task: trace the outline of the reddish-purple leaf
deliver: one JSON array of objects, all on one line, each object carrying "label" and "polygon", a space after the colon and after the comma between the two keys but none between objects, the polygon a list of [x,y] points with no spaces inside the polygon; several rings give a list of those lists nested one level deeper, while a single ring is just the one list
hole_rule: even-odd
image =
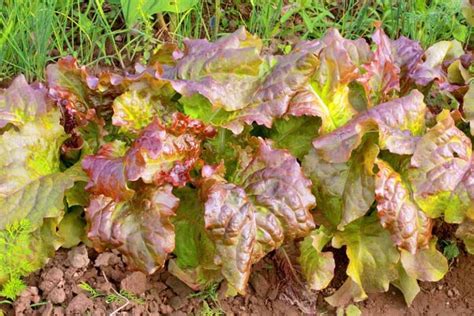
[{"label": "reddish-purple leaf", "polygon": [[377,163],[379,170],[376,177],[376,187],[375,191],[377,204],[377,210],[382,226],[390,232],[392,239],[397,246],[414,254],[420,249],[427,248],[431,236],[431,232],[433,221],[424,214],[413,200],[408,186],[404,183],[399,174],[395,171],[385,162],[378,160]]},{"label": "reddish-purple leaf", "polygon": [[108,249],[117,249],[126,256],[130,265],[150,274],[163,266],[168,254],[173,251],[175,245],[174,236],[174,228],[170,218],[175,215],[175,211],[178,206],[179,201],[172,193],[172,187],[168,185],[160,187],[141,185],[137,190],[134,196],[122,201],[116,201],[109,197],[102,195],[94,196],[86,210],[86,217],[89,224],[88,236],[96,250],[101,251]]},{"label": "reddish-purple leaf", "polygon": [[420,134],[423,132],[426,109],[422,94],[414,89],[410,94],[404,97],[381,104],[365,112],[361,113],[347,124],[343,126],[331,133],[317,138],[313,142],[313,146],[326,161],[334,163],[339,163],[348,161],[351,156],[352,151],[360,145],[363,137],[368,131],[379,131],[379,146],[383,149],[387,149],[392,152],[398,154],[411,154],[415,151],[415,146]]},{"label": "reddish-purple leaf", "polygon": [[16,77],[8,88],[4,90],[0,89],[0,129],[10,123],[18,127],[22,126],[26,123],[35,119],[39,116],[46,113],[51,107],[51,101],[47,97],[47,91],[42,84],[32,85],[28,85],[24,76],[20,75]]},{"label": "reddish-purple leaf", "polygon": [[199,158],[201,150],[201,141],[206,138],[214,136],[215,130],[196,120],[192,120],[180,113],[176,113],[170,126],[165,126],[156,119],[146,127],[126,152],[119,155],[110,154],[111,145],[105,145],[96,155],[86,156],[83,161],[83,167],[89,175],[90,179],[87,189],[94,194],[102,194],[119,201],[129,197],[130,191],[127,187],[127,181],[136,181],[141,178],[145,183],[153,183],[158,186],[168,182],[174,186],[184,186],[189,179],[189,173]]},{"label": "reddish-purple leaf", "polygon": [[399,84],[399,78],[400,68],[395,64],[395,59],[392,53],[391,44],[389,39],[383,31],[381,24],[377,24],[376,30],[372,37],[373,41],[377,46],[377,48],[369,64],[363,65],[366,71],[358,80],[363,86],[370,102],[372,106],[390,99],[390,93],[394,90],[398,91],[400,89]]}]

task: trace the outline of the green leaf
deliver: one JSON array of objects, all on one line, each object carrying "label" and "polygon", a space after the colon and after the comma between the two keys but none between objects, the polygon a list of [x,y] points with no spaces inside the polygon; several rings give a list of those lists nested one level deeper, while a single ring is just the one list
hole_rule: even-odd
[{"label": "green leaf", "polygon": [[312,141],[318,134],[321,122],[318,118],[306,116],[302,116],[300,117],[292,117],[275,120],[271,129],[269,129],[265,136],[273,140],[275,147],[289,150],[291,154],[301,160],[310,150]]},{"label": "green leaf", "polygon": [[303,160],[303,168],[306,174],[308,174],[313,183],[313,191],[319,203],[318,208],[330,222],[332,226],[337,226],[340,230],[346,225],[362,216],[367,212],[374,201],[375,179],[373,171],[374,163],[379,151],[378,147],[368,139],[359,149],[353,153],[352,157],[348,162],[342,163],[329,163],[320,157],[317,151],[313,149]]},{"label": "green leaf", "polygon": [[345,315],[348,316],[361,316],[362,314],[362,313],[358,307],[352,304],[348,305],[345,310]]},{"label": "green leaf", "polygon": [[120,130],[125,133],[138,134],[141,129],[142,129],[152,122],[153,118],[164,111],[164,109],[157,95],[154,94],[146,89],[139,90],[135,89],[126,92],[115,99],[113,105],[113,109],[114,113],[112,119],[112,123],[117,126],[120,126]]},{"label": "green leaf", "polygon": [[74,169],[69,169],[65,172],[61,172],[59,163],[60,147],[66,136],[62,127],[59,123],[59,113],[55,111],[42,116],[34,121],[26,123],[20,131],[10,130],[0,136],[0,215],[0,229],[4,229],[7,225],[27,217],[31,222],[33,230],[40,227],[44,218],[51,218],[62,216],[64,205],[63,199],[65,190],[73,186],[76,176]]},{"label": "green leaf", "polygon": [[298,257],[298,261],[301,266],[302,271],[308,283],[310,289],[315,290],[321,290],[327,287],[327,286],[331,281],[334,275],[335,263],[332,252],[322,252],[323,247],[330,241],[331,237],[325,229],[324,227],[321,227],[314,231],[304,239],[300,246],[300,256]]},{"label": "green leaf", "polygon": [[217,109],[213,109],[212,103],[207,99],[203,96],[199,94],[194,94],[188,97],[184,96],[179,100],[183,107],[184,113],[194,119],[198,119],[203,121],[203,122],[217,126],[224,126],[236,118],[236,113],[232,112],[228,112],[221,108]]},{"label": "green leaf", "polygon": [[415,277],[409,276],[401,264],[398,264],[398,272],[399,276],[398,279],[393,281],[392,284],[396,287],[401,291],[408,306],[410,306],[417,295],[420,291],[420,287],[419,287],[417,279]]},{"label": "green leaf", "polygon": [[362,290],[363,296],[368,293],[384,292],[388,290],[389,283],[397,278],[398,274],[396,265],[399,260],[400,256],[397,250],[394,246],[387,231],[381,226],[376,216],[363,217],[346,226],[344,230],[336,233],[332,242],[333,247],[338,248],[346,245],[346,252],[349,259],[349,264],[346,271],[348,275]]},{"label": "green leaf", "polygon": [[322,213],[327,221],[326,225],[329,227],[337,227],[341,221],[343,209],[342,195],[343,195],[346,182],[348,177],[349,167],[347,163],[329,163],[322,159],[314,149],[311,149],[308,155],[305,156],[302,165],[305,174],[308,175],[312,182],[312,192],[315,196],[318,204],[317,206],[318,210]]},{"label": "green leaf", "polygon": [[461,9],[463,15],[466,20],[470,26],[474,26],[474,5],[469,1],[471,0],[462,0]]},{"label": "green leaf", "polygon": [[141,130],[147,126],[157,117],[162,123],[166,123],[167,121],[172,119],[171,115],[176,109],[176,103],[172,99],[176,93],[168,81],[156,77],[145,71],[135,78],[133,77],[127,77],[123,79],[122,85],[126,86],[127,90],[113,100],[112,109],[113,109],[112,124],[120,127],[121,132],[133,138],[137,136]]},{"label": "green leaf", "polygon": [[58,230],[59,218],[45,218],[42,226],[31,234],[30,238],[31,238],[30,248],[32,249],[31,263],[34,269],[35,270],[39,269],[45,265],[49,260],[50,258],[54,257],[56,251],[62,246],[63,241],[60,235],[59,237]]},{"label": "green leaf", "polygon": [[436,249],[436,238],[433,238],[430,243],[428,249],[419,249],[416,254],[412,254],[405,250],[401,250],[401,262],[408,275],[416,279],[423,281],[429,281],[433,282],[441,280],[447,272],[449,267],[447,260],[443,255],[443,254]]},{"label": "green leaf", "polygon": [[463,106],[463,110],[465,119],[469,122],[471,135],[474,136],[474,81],[469,84],[469,86],[468,90],[464,96]]},{"label": "green leaf", "polygon": [[463,240],[466,249],[470,254],[474,254],[474,221],[470,219],[466,219],[463,223],[460,224],[456,232],[456,237],[457,237]]},{"label": "green leaf", "polygon": [[75,206],[67,211],[59,224],[58,229],[58,235],[63,239],[62,248],[71,248],[76,246],[82,241],[87,240],[86,231],[86,221],[82,216],[84,213],[83,207]]},{"label": "green leaf", "polygon": [[197,190],[186,187],[174,191],[181,202],[176,213],[176,217],[173,221],[176,233],[176,246],[173,252],[176,256],[176,262],[180,268],[184,269],[189,268],[196,268],[199,266],[210,269],[217,269],[213,262],[213,258],[215,253],[215,246],[207,234],[204,227],[204,210],[200,201]]},{"label": "green leaf", "polygon": [[119,0],[121,5],[123,14],[126,22],[129,27],[133,27],[139,18],[148,18],[152,15],[159,13],[167,12],[176,13],[181,13],[186,11],[190,9],[199,2],[197,0]]},{"label": "green leaf", "polygon": [[28,219],[23,219],[6,226],[6,228],[0,231],[0,284],[17,279],[30,273],[34,270],[31,260],[32,256],[32,252],[30,248],[31,242],[31,237],[32,229],[31,224]]},{"label": "green leaf", "polygon": [[26,284],[20,279],[16,277],[17,278],[12,278],[7,281],[2,287],[1,291],[0,292],[0,296],[4,297],[13,301],[27,288]]},{"label": "green leaf", "polygon": [[79,206],[86,207],[90,202],[89,194],[85,189],[87,182],[83,181],[77,181],[73,186],[73,187],[67,190],[66,189],[65,196],[68,207],[76,206]]},{"label": "green leaf", "polygon": [[157,1],[148,1],[153,3],[153,4],[150,9],[152,13],[150,14],[161,12],[163,12],[180,13],[188,10],[198,3],[198,0],[159,0]]}]

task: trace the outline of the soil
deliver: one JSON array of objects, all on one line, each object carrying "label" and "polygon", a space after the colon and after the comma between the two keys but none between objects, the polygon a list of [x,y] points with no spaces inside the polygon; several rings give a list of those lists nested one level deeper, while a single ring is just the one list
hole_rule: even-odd
[{"label": "soil", "polygon": [[[328,288],[321,292],[308,292],[299,284],[289,266],[280,253],[272,253],[254,267],[247,295],[230,298],[224,298],[225,283],[217,290],[218,298],[217,303],[208,298],[205,305],[203,297],[193,295],[193,291],[175,277],[164,271],[147,276],[140,272],[126,271],[126,266],[120,254],[115,252],[97,253],[91,249],[81,246],[70,250],[60,250],[52,260],[40,271],[30,276],[27,280],[28,287],[12,306],[0,305],[6,315],[109,315],[114,312],[119,311],[114,315],[199,315],[206,305],[230,315],[335,315],[337,311],[324,301],[324,297],[333,293],[342,283],[345,278],[344,267],[339,267],[334,280]],[[363,315],[472,315],[474,311],[474,283],[465,281],[474,275],[474,256],[469,256],[463,253],[451,263],[450,271],[442,281],[435,283],[422,282],[420,286],[422,290],[410,307],[406,306],[402,295],[396,288],[392,288],[386,293],[372,295],[365,301],[357,304]],[[121,290],[136,296],[127,306],[125,300],[116,300]],[[79,287],[86,282],[101,295],[94,298],[91,293]],[[106,295],[115,294],[116,302],[106,302]]]}]

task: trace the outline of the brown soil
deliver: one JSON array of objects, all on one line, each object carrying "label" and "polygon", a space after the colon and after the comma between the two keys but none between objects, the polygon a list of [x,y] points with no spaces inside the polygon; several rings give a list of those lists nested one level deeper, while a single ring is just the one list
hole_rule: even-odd
[{"label": "brown soil", "polygon": [[[121,255],[116,253],[104,253],[99,255],[92,250],[82,246],[69,251],[60,250],[52,261],[40,271],[29,277],[27,281],[29,287],[12,306],[4,305],[0,307],[9,315],[108,315],[122,307],[126,301],[107,303],[104,297],[92,298],[90,294],[78,286],[84,281],[102,294],[113,294],[122,289],[134,294],[142,301],[132,302],[119,311],[116,315],[199,315],[204,305],[202,298],[192,297],[193,291],[167,272],[157,273],[148,277],[139,272],[126,271]],[[248,295],[231,298],[224,298],[225,284],[218,289],[219,298],[217,304],[208,299],[208,305],[212,308],[219,308],[229,315],[336,315],[336,310],[325,303],[324,297],[335,291],[344,278],[344,268],[340,267],[334,281],[329,288],[319,293],[306,291],[293,279],[283,259],[276,253],[267,257],[255,266],[250,282]],[[407,307],[400,292],[392,287],[387,293],[371,295],[369,299],[357,304],[364,315],[472,315],[474,311],[474,282],[467,282],[474,274],[474,257],[463,254],[452,263],[451,268],[445,279],[437,283],[421,283],[422,292],[416,298],[411,307]]]},{"label": "brown soil", "polygon": [[453,262],[448,273],[443,280],[435,283],[425,282],[420,282],[421,291],[415,299],[411,306],[407,307],[401,294],[396,288],[391,287],[387,293],[371,295],[368,300],[358,304],[364,316],[365,315],[382,315],[386,316],[397,315],[454,315],[458,316],[463,315],[474,315],[474,283],[470,281],[474,271],[474,256],[470,256],[463,254]]}]

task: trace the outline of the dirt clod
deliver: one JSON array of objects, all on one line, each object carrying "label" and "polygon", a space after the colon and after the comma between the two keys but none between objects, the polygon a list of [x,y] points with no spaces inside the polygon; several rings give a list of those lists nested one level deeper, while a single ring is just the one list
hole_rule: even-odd
[{"label": "dirt clod", "polygon": [[160,304],[160,309],[161,313],[165,314],[169,314],[173,312],[173,308],[172,307],[168,305],[162,304],[161,306]]},{"label": "dirt clod", "polygon": [[114,254],[109,252],[107,252],[99,254],[94,263],[95,267],[100,267],[112,265],[117,264],[120,260],[117,255]]},{"label": "dirt clod", "polygon": [[[144,303],[133,302],[116,315],[199,315],[203,305],[202,299],[188,297],[193,291],[178,279],[166,272],[160,272],[148,277],[141,273],[127,271],[122,256],[115,253],[101,258],[90,249],[88,258],[95,264],[78,269],[71,266],[67,251],[59,250],[54,258],[39,272],[27,279],[29,287],[15,303],[14,310],[7,311],[5,315],[54,315],[58,316],[69,315],[108,315],[124,304],[121,300],[108,304],[103,297],[91,298],[88,293],[78,286],[83,282],[105,295],[113,294],[121,288],[140,296]],[[394,286],[387,293],[373,294],[364,302],[356,303],[365,315],[471,315],[474,304],[474,290],[472,282],[465,282],[466,276],[474,274],[474,257],[463,254],[452,266],[445,279],[439,283],[419,282],[422,290],[416,298],[411,307],[407,307],[401,294]],[[246,296],[224,297],[226,283],[222,282],[218,292],[220,306],[226,315],[308,315],[324,314],[329,315],[335,314],[336,310],[328,305],[323,298],[331,291],[311,293],[312,297],[316,297],[318,302],[313,305],[304,305],[301,296],[290,295],[289,288],[284,286],[288,279],[283,279],[276,266],[276,262],[271,256],[264,259],[264,263],[255,265]],[[31,304],[47,301],[50,303],[40,307],[31,308]],[[207,301],[210,306],[214,306],[213,301]],[[341,285],[330,286],[333,290]],[[96,262],[101,262],[97,268]],[[0,309],[7,308],[0,305]]]},{"label": "dirt clod", "polygon": [[147,289],[147,278],[145,274],[137,271],[138,272],[134,272],[121,281],[121,289],[134,294],[139,295],[144,294]]},{"label": "dirt clod", "polygon": [[79,294],[72,299],[67,308],[66,311],[67,314],[73,314],[78,313],[82,315],[86,313],[86,311],[91,310],[94,304],[93,303],[85,294]]},{"label": "dirt clod", "polygon": [[63,303],[66,299],[66,295],[65,291],[62,287],[60,288],[56,288],[51,291],[47,296],[48,300],[54,304],[59,304]]},{"label": "dirt clod", "polygon": [[41,315],[44,316],[51,316],[53,313],[54,307],[52,303],[50,302],[48,302],[47,305],[44,306],[41,311]]},{"label": "dirt clod", "polygon": [[40,302],[41,298],[39,295],[39,291],[37,287],[31,286],[24,290],[20,296],[15,302],[14,306],[15,314],[21,314],[27,311],[31,310],[30,304],[34,304]]},{"label": "dirt clod", "polygon": [[182,308],[187,302],[188,301],[184,299],[179,296],[173,296],[169,301],[169,303],[173,309],[178,310]]},{"label": "dirt clod", "polygon": [[251,276],[250,281],[250,283],[253,288],[255,291],[257,296],[263,297],[267,297],[268,292],[270,289],[270,285],[263,275],[260,273],[255,273]]},{"label": "dirt clod", "polygon": [[43,292],[48,293],[50,292],[63,282],[63,280],[64,274],[62,270],[56,267],[53,267],[45,273],[42,275],[43,280],[40,284],[39,287]]},{"label": "dirt clod", "polygon": [[166,281],[166,285],[168,285],[173,291],[175,293],[179,296],[184,298],[189,296],[193,291],[185,284],[175,277],[170,275],[167,279]]},{"label": "dirt clod", "polygon": [[61,316],[65,315],[65,311],[63,307],[59,306],[60,307],[55,307],[53,310],[53,314],[51,315],[56,316]]},{"label": "dirt clod", "polygon": [[71,266],[77,269],[80,269],[85,267],[89,264],[90,260],[85,245],[81,245],[81,246],[75,248],[69,251],[67,256],[69,262]]}]

